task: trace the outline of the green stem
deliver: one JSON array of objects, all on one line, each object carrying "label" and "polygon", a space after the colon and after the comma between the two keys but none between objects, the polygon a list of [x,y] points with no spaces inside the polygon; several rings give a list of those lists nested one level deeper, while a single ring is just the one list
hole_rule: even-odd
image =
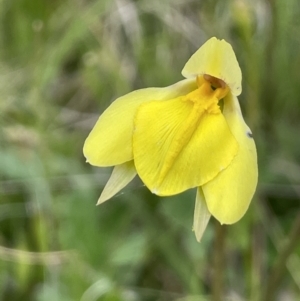
[{"label": "green stem", "polygon": [[223,298],[224,292],[224,281],[223,277],[224,273],[224,268],[225,239],[225,227],[223,226],[218,222],[216,222],[215,225],[215,236],[214,253],[213,264],[214,268],[212,288],[212,296],[213,296],[212,300],[215,301],[222,301],[225,299]]}]

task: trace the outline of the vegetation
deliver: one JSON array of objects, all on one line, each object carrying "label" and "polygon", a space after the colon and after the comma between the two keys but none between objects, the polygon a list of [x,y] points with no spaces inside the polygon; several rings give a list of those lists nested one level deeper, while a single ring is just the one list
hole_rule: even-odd
[{"label": "vegetation", "polygon": [[[0,241],[0,300],[67,301],[71,300],[92,301],[169,301],[242,300],[249,301],[300,300],[300,141],[299,137],[300,121],[300,69],[300,6],[298,0],[234,0],[228,1],[172,0],[59,0],[51,1],[29,0],[0,0],[0,7]],[[137,178],[120,194],[101,206],[95,207],[98,197],[110,174],[110,169],[94,168],[86,164],[82,152],[84,140],[101,112],[117,97],[138,88],[169,85],[181,79],[181,70],[189,56],[211,36],[225,39],[232,44],[243,71],[243,93],[239,98],[246,121],[252,128],[258,151],[260,176],[258,189],[248,212],[240,222],[231,226],[221,226],[212,219],[202,241],[199,245],[191,231],[195,196],[194,190],[173,197],[161,198],[151,194]]]}]

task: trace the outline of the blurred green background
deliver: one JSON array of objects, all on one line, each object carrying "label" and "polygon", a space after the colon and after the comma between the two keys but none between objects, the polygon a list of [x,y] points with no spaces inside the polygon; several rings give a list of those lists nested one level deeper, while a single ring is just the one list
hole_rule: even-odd
[{"label": "blurred green background", "polygon": [[[249,300],[253,301],[300,300],[300,218],[299,214],[300,182],[300,0],[151,0],[0,0],[0,269],[0,300],[67,301],[71,300],[90,301],[162,301]],[[225,39],[232,44],[243,71],[243,93],[239,98],[246,121],[251,127],[258,147],[260,177],[257,192],[247,213],[241,221],[234,225],[221,227],[212,219],[199,245],[191,231],[195,196],[194,190],[173,197],[159,198],[148,192],[138,178],[110,201],[96,208],[96,202],[109,176],[111,169],[94,168],[86,164],[82,152],[84,140],[100,114],[117,97],[138,88],[169,85],[182,79],[181,70],[192,53],[212,36]]]}]

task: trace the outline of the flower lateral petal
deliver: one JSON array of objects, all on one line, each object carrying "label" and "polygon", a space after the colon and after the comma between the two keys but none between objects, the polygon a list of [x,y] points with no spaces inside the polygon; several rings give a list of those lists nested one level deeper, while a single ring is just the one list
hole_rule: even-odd
[{"label": "flower lateral petal", "polygon": [[209,210],[213,216],[223,224],[231,224],[237,222],[244,215],[248,208],[256,188],[258,176],[257,157],[255,144],[250,129],[246,124],[241,114],[239,103],[235,96],[230,95],[224,99],[224,108],[223,113],[232,132],[239,144],[239,149],[238,153],[230,165],[214,179],[202,186],[203,191],[207,204]]},{"label": "flower lateral petal", "polygon": [[111,198],[115,195],[128,184],[131,182],[136,175],[136,172],[133,161],[130,161],[123,164],[115,166],[111,175],[106,185],[103,190],[97,203],[98,206]]},{"label": "flower lateral petal", "polygon": [[183,80],[173,85],[162,88],[148,88],[134,91],[115,100],[104,112],[100,117],[84,143],[83,151],[88,163],[97,166],[102,167],[118,165],[133,159],[132,146],[132,137],[134,116],[139,106],[143,103],[153,100],[164,100],[188,93],[190,90],[195,88],[196,84],[192,78],[187,80]]}]

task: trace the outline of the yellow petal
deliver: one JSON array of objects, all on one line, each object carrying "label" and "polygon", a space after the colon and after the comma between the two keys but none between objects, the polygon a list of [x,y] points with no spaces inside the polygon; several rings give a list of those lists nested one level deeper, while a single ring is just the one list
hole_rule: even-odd
[{"label": "yellow petal", "polygon": [[233,159],[237,152],[238,146],[236,141],[231,133],[224,117],[222,114],[210,114],[204,113],[195,125],[191,122],[194,112],[192,103],[182,101],[181,97],[163,102],[155,101],[150,102],[139,107],[135,120],[135,129],[133,137],[133,146],[134,158],[136,169],[143,182],[153,193],[164,196],[176,194],[193,187],[200,186],[211,180],[222,170],[228,166]]},{"label": "yellow petal", "polygon": [[233,95],[237,96],[242,92],[241,81],[242,77],[240,68],[234,52],[230,44],[223,40],[219,40],[214,37],[207,41],[204,45],[197,50],[188,61],[184,67],[182,71],[182,75],[187,78],[194,77],[198,75],[206,74],[220,79],[224,81],[229,87]]},{"label": "yellow petal", "polygon": [[152,100],[163,100],[173,98],[187,93],[196,88],[196,83],[194,79],[189,80],[183,80],[173,85],[163,88],[150,88],[138,90],[121,97],[114,101],[104,112],[100,117],[85,142],[83,151],[88,163],[98,166],[112,166],[120,164],[133,159],[132,148],[132,141],[133,121],[137,108],[143,103]]},{"label": "yellow petal", "polygon": [[232,132],[239,144],[239,149],[238,153],[230,165],[214,179],[202,186],[208,208],[211,214],[223,224],[231,224],[236,222],[244,215],[247,210],[256,188],[258,175],[256,148],[251,132],[249,128],[244,121],[242,116],[237,98],[231,95],[224,99],[224,108],[223,113]]},{"label": "yellow petal", "polygon": [[120,165],[115,166],[111,175],[111,176],[103,190],[97,203],[97,205],[98,205],[106,201],[111,198],[127,185],[135,176],[136,175],[136,171],[134,166],[133,161],[129,161]]},{"label": "yellow petal", "polygon": [[200,242],[201,239],[211,216],[210,212],[208,210],[204,195],[202,190],[200,186],[197,190],[196,200],[194,214],[194,218],[193,229],[195,233],[197,241]]}]

